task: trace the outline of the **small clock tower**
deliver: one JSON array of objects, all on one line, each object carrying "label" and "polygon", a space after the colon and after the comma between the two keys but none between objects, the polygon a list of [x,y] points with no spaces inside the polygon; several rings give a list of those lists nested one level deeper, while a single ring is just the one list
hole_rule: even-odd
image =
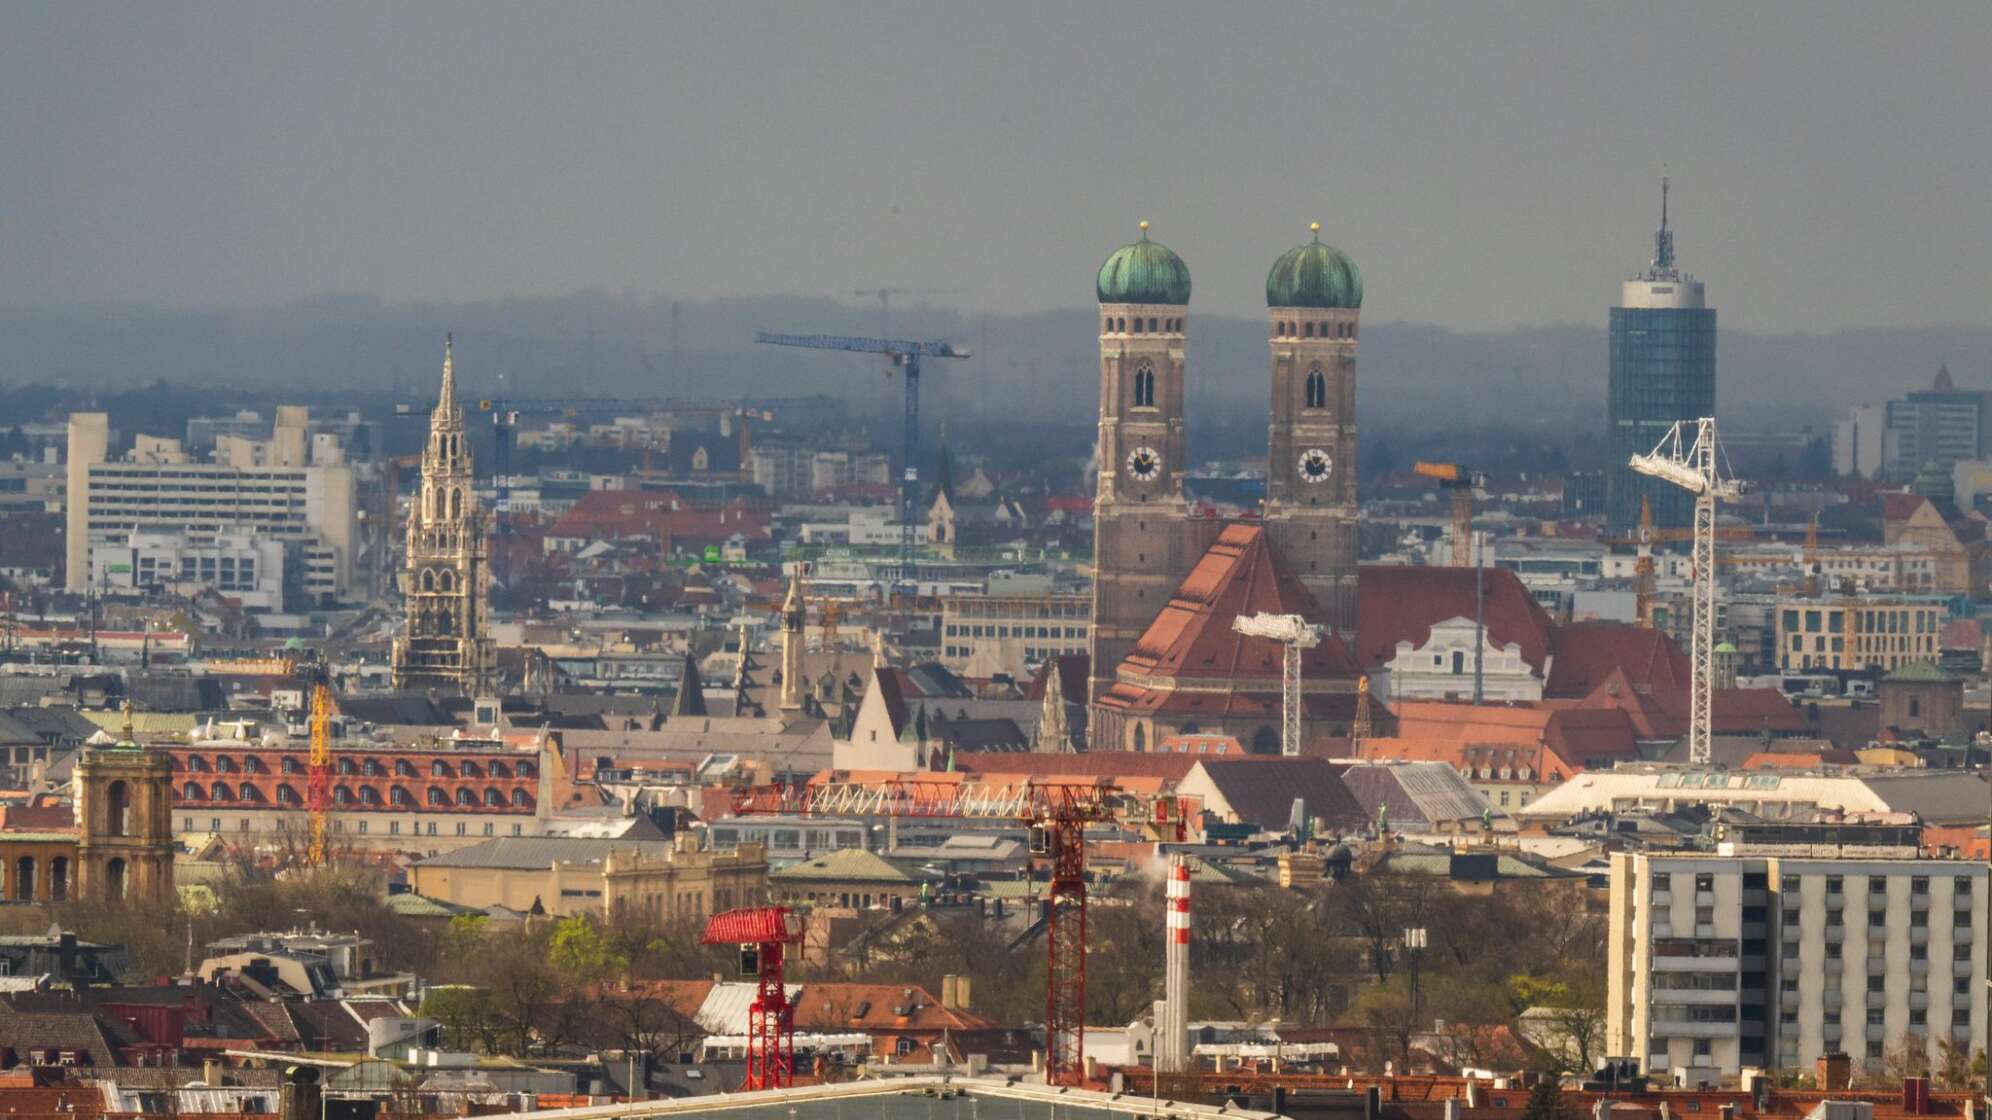
[{"label": "small clock tower", "polygon": [[1148,238],[1148,222],[1142,221],[1140,239],[1114,252],[1102,266],[1096,285],[1099,308],[1100,384],[1090,682],[1090,698],[1095,701],[1112,685],[1119,662],[1167,602],[1182,574],[1194,560],[1183,487],[1185,468],[1185,347],[1190,278],[1186,265],[1174,252]]},{"label": "small clock tower", "polygon": [[1271,391],[1268,472],[1264,519],[1276,551],[1307,588],[1324,614],[1320,621],[1347,635],[1356,621],[1357,539],[1355,385],[1362,282],[1354,261],[1339,250],[1322,243],[1315,222],[1312,241],[1288,251],[1274,264],[1267,281]]}]

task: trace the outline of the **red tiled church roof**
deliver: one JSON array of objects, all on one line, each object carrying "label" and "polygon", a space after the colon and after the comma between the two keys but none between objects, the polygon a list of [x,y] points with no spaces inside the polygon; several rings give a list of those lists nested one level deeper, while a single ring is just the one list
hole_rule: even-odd
[{"label": "red tiled church roof", "polygon": [[[1455,618],[1475,618],[1475,569],[1448,567],[1365,566],[1359,569],[1357,660],[1363,668],[1373,668],[1391,661],[1401,640],[1417,648],[1428,642],[1433,625]],[[1519,644],[1522,658],[1540,675],[1551,653],[1555,625],[1516,574],[1505,569],[1482,569],[1482,613],[1490,640],[1501,646]]]},{"label": "red tiled church roof", "polygon": [[[1322,614],[1303,584],[1280,566],[1261,525],[1233,524],[1224,529],[1121,663],[1120,671],[1142,677],[1244,679],[1263,691],[1278,692],[1284,649],[1277,641],[1239,634],[1231,628],[1234,619],[1262,612],[1318,617]],[[1311,680],[1353,676],[1355,666],[1339,638],[1331,635],[1303,655],[1303,674]],[[1156,709],[1166,703],[1165,696],[1136,686],[1117,684],[1102,701],[1103,706]]]}]

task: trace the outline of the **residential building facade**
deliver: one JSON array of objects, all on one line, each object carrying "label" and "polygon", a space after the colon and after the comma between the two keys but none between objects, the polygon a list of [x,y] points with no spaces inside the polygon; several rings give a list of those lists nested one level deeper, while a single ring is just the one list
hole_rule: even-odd
[{"label": "residential building facade", "polygon": [[1708,1067],[1734,1076],[1743,1068],[1808,1069],[1823,1054],[1842,1051],[1875,1072],[1891,1048],[1926,1046],[1933,1066],[1944,1042],[1975,1049],[1986,1025],[1986,867],[1983,863],[1918,858],[1912,831],[1895,844],[1846,845],[1822,835],[1829,826],[1811,826],[1823,833],[1816,842],[1734,846],[1729,855],[1617,853],[1611,858],[1607,1052],[1635,1056],[1649,1072]]}]

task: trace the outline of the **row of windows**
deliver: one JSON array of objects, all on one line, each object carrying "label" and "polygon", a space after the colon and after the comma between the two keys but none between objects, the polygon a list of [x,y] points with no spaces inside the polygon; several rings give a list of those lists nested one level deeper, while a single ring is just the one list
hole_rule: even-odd
[{"label": "row of windows", "polygon": [[1330,323],[1324,321],[1318,325],[1313,322],[1300,323],[1291,321],[1279,321],[1272,324],[1272,337],[1297,338],[1328,338],[1349,339],[1358,336],[1355,322]]},{"label": "row of windows", "polygon": [[947,637],[992,638],[1081,639],[1086,636],[1086,627],[1064,627],[1033,625],[1015,625],[950,624],[944,629]]},{"label": "row of windows", "polygon": [[[492,786],[481,791],[459,786],[453,793],[439,786],[429,786],[426,791],[426,803],[433,807],[532,808],[533,796],[524,789],[514,788],[509,794]],[[182,801],[202,801],[262,803],[267,799],[261,788],[248,781],[232,787],[227,783],[218,781],[208,785],[189,781],[180,788]],[[357,792],[344,784],[332,788],[330,795],[334,804],[376,806],[388,803],[407,806],[416,804],[414,796],[407,788],[399,785],[391,787],[384,802],[381,792],[372,787],[360,787]],[[279,783],[274,790],[275,803],[301,805],[304,799],[290,783]]]},{"label": "row of windows", "polygon": [[1184,319],[1179,317],[1162,318],[1137,316],[1131,319],[1124,317],[1107,317],[1103,319],[1102,334],[1181,333],[1184,328]]},{"label": "row of windows", "polygon": [[[408,835],[440,836],[438,822],[417,822],[411,822]],[[181,831],[192,834],[196,829],[196,817],[183,815]],[[355,822],[354,833],[361,835],[370,835],[370,821],[362,819]],[[222,817],[209,818],[208,832],[219,833],[224,831]],[[402,834],[402,821],[389,821],[386,835],[397,836]],[[335,818],[329,821],[330,832],[345,833],[345,821]],[[455,836],[469,837],[468,821],[455,823]],[[495,823],[487,822],[481,825],[481,835],[487,837],[496,835]],[[237,821],[239,832],[251,832],[252,820],[245,816]],[[523,824],[513,823],[509,835],[523,836]],[[277,831],[289,831],[287,821],[280,818],[274,822]]]},{"label": "row of windows", "polygon": [[[499,759],[484,763],[468,758],[455,761],[437,758],[429,760],[428,771],[430,777],[529,779],[537,776],[536,764],[529,761],[507,762]],[[201,754],[187,754],[183,764],[178,757],[171,760],[172,769],[194,773],[227,773],[268,774],[270,770],[262,757],[253,754],[237,757],[218,753],[211,762]],[[389,776],[389,770],[376,755],[357,759],[347,755],[334,758],[333,771],[341,775],[376,777]],[[419,776],[415,760],[397,757],[392,764],[392,776],[412,778]],[[288,774],[306,773],[309,767],[297,755],[284,755],[279,759],[280,772]]]}]

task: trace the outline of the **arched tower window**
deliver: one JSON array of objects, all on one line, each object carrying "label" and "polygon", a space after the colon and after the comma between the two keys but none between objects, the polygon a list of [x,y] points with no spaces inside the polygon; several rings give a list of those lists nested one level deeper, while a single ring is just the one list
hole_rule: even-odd
[{"label": "arched tower window", "polygon": [[1142,724],[1137,723],[1133,728],[1132,749],[1137,752],[1146,751],[1146,738],[1145,729]]},{"label": "arched tower window", "polygon": [[421,575],[420,584],[422,592],[431,592],[435,590],[435,575],[434,571],[425,569]]},{"label": "arched tower window", "polygon": [[106,824],[110,836],[130,836],[131,800],[130,789],[126,782],[120,780],[110,783],[106,790],[106,803],[107,807]]},{"label": "arched tower window", "polygon": [[450,493],[449,508],[449,516],[454,519],[462,516],[462,490],[453,488]]},{"label": "arched tower window", "polygon": [[1134,407],[1155,407],[1155,375],[1153,369],[1144,365],[1136,371],[1134,381]]},{"label": "arched tower window", "polygon": [[438,588],[446,594],[455,590],[455,578],[454,573],[448,570],[443,570],[438,577]]},{"label": "arched tower window", "polygon": [[1309,371],[1305,385],[1305,407],[1312,409],[1326,408],[1326,378],[1320,367],[1316,366]]}]

